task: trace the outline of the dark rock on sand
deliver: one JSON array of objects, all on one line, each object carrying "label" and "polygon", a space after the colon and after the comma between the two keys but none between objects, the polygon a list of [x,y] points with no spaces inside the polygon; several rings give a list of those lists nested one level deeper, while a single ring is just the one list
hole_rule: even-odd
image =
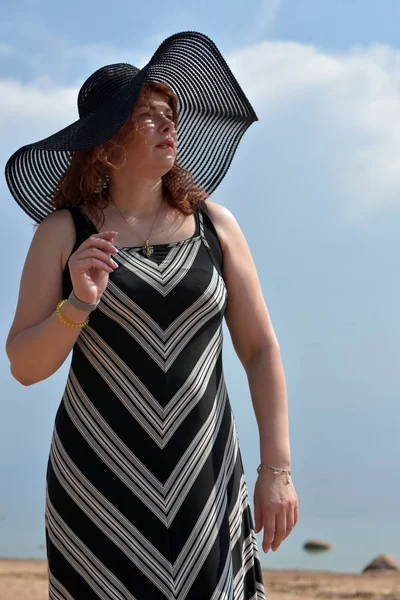
[{"label": "dark rock on sand", "polygon": [[303,545],[303,549],[307,551],[307,552],[314,553],[323,552],[331,549],[334,545],[329,542],[320,540],[313,539],[308,541]]},{"label": "dark rock on sand", "polygon": [[363,569],[363,573],[370,571],[383,571],[387,570],[392,571],[400,571],[400,565],[398,561],[392,556],[388,554],[382,554],[377,557]]}]

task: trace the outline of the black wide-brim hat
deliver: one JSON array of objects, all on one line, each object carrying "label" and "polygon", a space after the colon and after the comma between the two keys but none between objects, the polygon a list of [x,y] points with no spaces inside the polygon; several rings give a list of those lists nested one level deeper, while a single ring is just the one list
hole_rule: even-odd
[{"label": "black wide-brim hat", "polygon": [[12,195],[25,212],[38,223],[55,209],[52,199],[58,185],[70,164],[72,151],[98,146],[110,139],[118,132],[129,116],[140,94],[143,84],[154,82],[166,82],[177,96],[179,117],[177,163],[191,173],[197,185],[209,194],[215,190],[225,176],[242,136],[250,125],[258,119],[251,105],[215,44],[205,35],[195,32],[182,32],[169,37],[162,43],[146,66],[140,69],[125,63],[112,64],[101,68],[91,75],[81,87],[78,97],[79,119],[60,131],[38,142],[24,146],[15,152],[7,162],[5,172],[7,183]]}]

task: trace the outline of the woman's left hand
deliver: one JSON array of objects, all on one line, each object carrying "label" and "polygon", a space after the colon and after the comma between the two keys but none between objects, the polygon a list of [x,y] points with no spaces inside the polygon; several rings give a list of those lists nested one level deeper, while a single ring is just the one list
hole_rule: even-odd
[{"label": "woman's left hand", "polygon": [[298,505],[298,499],[292,482],[288,483],[286,473],[275,476],[272,471],[268,469],[260,472],[255,486],[254,497],[255,533],[259,533],[264,526],[264,531],[262,547],[264,552],[271,550],[276,551],[282,542],[290,533],[298,521],[299,512]]}]

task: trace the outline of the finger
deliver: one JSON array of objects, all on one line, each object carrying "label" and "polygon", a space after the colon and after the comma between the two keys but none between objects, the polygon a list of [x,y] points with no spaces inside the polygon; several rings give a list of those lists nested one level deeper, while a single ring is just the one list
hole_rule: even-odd
[{"label": "finger", "polygon": [[286,530],[285,539],[287,538],[293,529],[295,524],[295,512],[294,507],[290,507],[287,512],[286,518],[287,516]]},{"label": "finger", "polygon": [[113,243],[114,239],[118,234],[118,232],[114,231],[107,231],[103,232],[98,233],[100,234],[95,234],[101,236],[101,238],[107,239]]},{"label": "finger", "polygon": [[111,237],[115,237],[118,233],[118,232],[112,230],[109,230],[105,231],[99,232],[90,237],[97,237],[101,238],[108,239]]},{"label": "finger", "polygon": [[88,240],[92,238],[95,239],[101,239],[110,240],[114,238],[118,235],[118,232],[111,230],[106,230],[108,231],[104,231],[93,234],[88,238],[87,237]]},{"label": "finger", "polygon": [[268,552],[270,550],[272,542],[274,537],[275,529],[275,520],[276,522],[275,514],[266,512],[265,510],[264,515],[264,529],[263,542],[262,546],[264,552]]},{"label": "finger", "polygon": [[111,254],[115,254],[119,251],[113,243],[115,236],[115,232],[100,232],[102,233],[91,236],[84,241],[78,248],[77,252],[79,252],[90,247],[98,247]]},{"label": "finger", "polygon": [[261,506],[256,496],[254,499],[254,507],[255,527],[255,533],[257,533],[261,530],[262,526],[262,511]]},{"label": "finger", "polygon": [[297,502],[294,509],[294,525],[296,525],[298,521],[299,517],[299,507]]},{"label": "finger", "polygon": [[89,257],[79,261],[79,270],[83,273],[91,269],[96,269],[104,271],[110,273],[114,271],[114,268],[110,266],[103,261],[97,259],[93,257]]},{"label": "finger", "polygon": [[281,511],[276,517],[276,522],[275,533],[274,538],[271,545],[271,550],[276,551],[283,540],[285,539],[287,527],[287,515],[286,511]]},{"label": "finger", "polygon": [[108,261],[112,260],[112,256],[108,251],[103,248],[96,246],[98,245],[94,245],[83,249],[75,253],[75,257],[79,259],[85,257],[92,256],[99,259]]},{"label": "finger", "polygon": [[75,261],[76,265],[81,265],[81,260],[84,260],[88,258],[95,258],[103,262],[112,268],[117,268],[118,264],[111,258],[109,254],[107,254],[100,249],[96,247],[90,247],[76,254]]}]

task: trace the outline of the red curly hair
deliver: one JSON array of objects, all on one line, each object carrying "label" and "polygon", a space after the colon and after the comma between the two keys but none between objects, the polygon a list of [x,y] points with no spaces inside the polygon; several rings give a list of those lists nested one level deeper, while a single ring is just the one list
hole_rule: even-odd
[{"label": "red curly hair", "polygon": [[[125,164],[124,148],[127,141],[137,130],[137,124],[134,119],[132,124],[133,108],[131,113],[121,129],[109,140],[103,144],[87,149],[72,151],[70,165],[58,186],[53,199],[56,209],[61,209],[67,206],[76,206],[85,203],[88,207],[90,212],[99,212],[104,218],[103,209],[109,204],[109,193],[108,182],[113,173]],[[208,197],[207,193],[196,185],[193,177],[190,173],[175,162],[171,170],[162,177],[162,185],[165,198],[170,205],[186,215],[192,214],[197,207]],[[151,83],[143,85],[140,96],[141,100],[146,99],[152,91],[162,94],[172,109],[174,125],[178,126],[178,99],[166,83]]]}]

